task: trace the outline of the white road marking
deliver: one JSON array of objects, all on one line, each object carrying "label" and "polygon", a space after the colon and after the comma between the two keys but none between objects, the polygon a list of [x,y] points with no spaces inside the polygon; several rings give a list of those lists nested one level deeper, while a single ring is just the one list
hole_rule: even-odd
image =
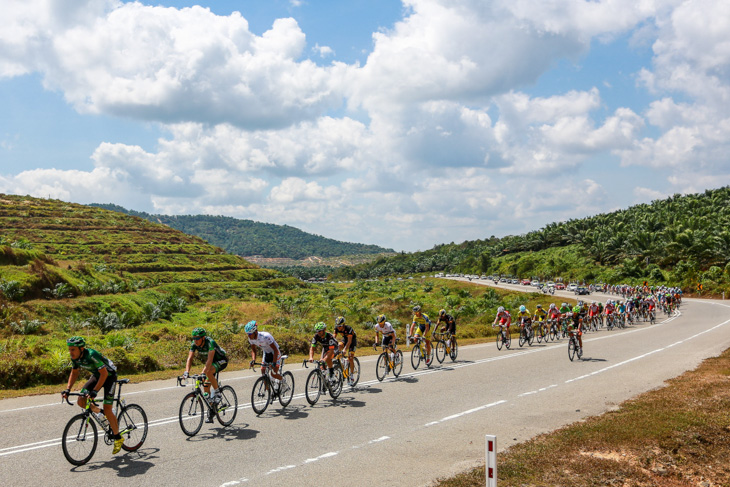
[{"label": "white road marking", "polygon": [[432,426],[438,424],[470,414],[508,402],[505,400],[501,400],[496,402],[495,402],[481,406],[465,411],[452,415],[445,417],[440,420],[431,422],[424,425],[426,427]]}]

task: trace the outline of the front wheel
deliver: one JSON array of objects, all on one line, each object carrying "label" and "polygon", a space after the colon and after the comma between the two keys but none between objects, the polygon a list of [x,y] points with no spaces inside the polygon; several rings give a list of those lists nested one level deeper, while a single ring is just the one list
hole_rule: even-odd
[{"label": "front wheel", "polygon": [[519,339],[518,342],[520,347],[522,347],[527,341],[526,336],[526,332],[524,329],[520,331]]},{"label": "front wheel", "polygon": [[444,341],[439,341],[435,343],[437,344],[435,345],[436,351],[435,350],[436,359],[437,359],[439,363],[443,363],[444,360],[446,355],[446,346]]},{"label": "front wheel", "polygon": [[224,386],[219,389],[220,399],[216,406],[216,414],[219,423],[224,426],[228,426],[233,423],[237,413],[237,396],[234,390],[231,386]]},{"label": "front wheel", "polygon": [[450,359],[451,357],[452,362],[456,361],[458,354],[458,344],[452,339],[450,354]]},{"label": "front wheel", "polygon": [[294,391],[294,383],[295,385],[293,374],[290,372],[285,372],[282,376],[282,380],[280,384],[280,388],[278,396],[280,403],[282,407],[286,407],[291,401],[293,397]]},{"label": "front wheel", "polygon": [[360,377],[360,363],[358,357],[353,357],[350,363],[352,364],[352,371],[350,372],[351,386],[352,387],[356,386],[359,381]]},{"label": "front wheel", "polygon": [[533,329],[530,329],[526,331],[528,334],[526,339],[529,346],[532,346],[534,341],[534,337],[535,333]]},{"label": "front wheel", "polygon": [[397,350],[394,355],[394,360],[393,373],[396,378],[399,376],[402,370],[403,362],[403,355],[401,351]]},{"label": "front wheel", "polygon": [[78,466],[86,464],[92,457],[95,451],[98,441],[97,426],[88,414],[81,413],[71,418],[65,427],[62,438],[62,447],[64,455],[71,464]]},{"label": "front wheel", "polygon": [[251,394],[251,403],[253,411],[258,415],[263,414],[271,401],[271,387],[266,377],[267,376],[261,376],[255,381]]},{"label": "front wheel", "polygon": [[135,451],[140,448],[145,441],[148,429],[148,421],[145,411],[139,405],[133,404],[129,404],[121,410],[118,419],[119,433],[125,440],[122,447],[125,451]]},{"label": "front wheel", "polygon": [[387,352],[382,352],[378,358],[376,365],[376,377],[379,381],[383,381],[389,368]]},{"label": "front wheel", "polygon": [[501,350],[505,341],[503,335],[504,334],[500,331],[497,336],[496,339],[496,343],[498,351],[499,350]]},{"label": "front wheel", "polygon": [[311,406],[315,405],[318,400],[320,396],[322,387],[321,380],[321,376],[318,370],[312,370],[307,378],[305,386],[305,396],[307,401]]},{"label": "front wheel", "polygon": [[417,370],[421,360],[420,350],[420,346],[419,344],[415,344],[411,352],[411,363],[414,370]]},{"label": "front wheel", "polygon": [[505,345],[507,349],[510,349],[511,345],[511,335],[508,331],[506,334],[506,341]]},{"label": "front wheel", "polygon": [[573,361],[576,353],[576,346],[575,341],[572,337],[569,341],[568,348],[568,353],[570,361]]},{"label": "front wheel", "polygon": [[341,393],[343,388],[343,378],[342,371],[339,367],[335,367],[333,373],[334,381],[330,383],[329,392],[332,399],[336,399]]},{"label": "front wheel", "polygon": [[200,430],[204,421],[205,410],[202,399],[193,392],[189,392],[182,400],[179,411],[179,422],[182,430],[186,435],[191,437],[196,435]]}]

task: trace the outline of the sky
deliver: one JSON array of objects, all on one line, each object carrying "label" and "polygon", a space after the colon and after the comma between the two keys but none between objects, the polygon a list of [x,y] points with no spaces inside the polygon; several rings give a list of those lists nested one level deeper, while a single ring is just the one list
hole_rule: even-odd
[{"label": "sky", "polygon": [[149,213],[222,215],[290,226],[338,240],[367,243],[405,251],[426,250],[437,244],[525,233],[552,223],[614,210],[676,194],[693,193],[730,184],[730,1],[718,0],[245,0],[125,2],[116,0],[4,0],[0,24],[0,193],[30,195],[79,203],[111,203]]}]

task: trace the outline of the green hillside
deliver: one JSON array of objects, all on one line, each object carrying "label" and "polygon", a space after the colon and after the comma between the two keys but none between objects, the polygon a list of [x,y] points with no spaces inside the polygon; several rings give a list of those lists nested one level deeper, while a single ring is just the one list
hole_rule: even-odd
[{"label": "green hillside", "polygon": [[730,288],[730,229],[730,187],[725,187],[685,196],[677,195],[615,212],[550,224],[538,230],[523,235],[439,245],[427,251],[378,259],[371,263],[335,271],[336,277],[367,278],[402,273],[441,271],[471,273],[497,273],[526,277],[575,279],[616,283],[649,280],[655,283],[671,282],[681,285],[687,290],[694,290],[701,282],[705,292],[721,292]]},{"label": "green hillside", "polygon": [[321,257],[335,257],[352,255],[392,253],[393,249],[386,249],[379,246],[344,242],[311,234],[290,226],[265,223],[222,216],[200,215],[185,215],[175,216],[151,214],[129,210],[113,204],[94,204],[100,208],[125,213],[167,225],[190,235],[195,235],[211,243],[224,249],[229,253],[242,256],[261,256],[267,258],[301,259],[312,256]]}]

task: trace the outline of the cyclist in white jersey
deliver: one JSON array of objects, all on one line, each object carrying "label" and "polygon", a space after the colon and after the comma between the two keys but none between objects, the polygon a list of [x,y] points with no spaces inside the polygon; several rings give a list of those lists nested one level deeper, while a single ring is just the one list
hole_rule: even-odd
[{"label": "cyclist in white jersey", "polygon": [[[281,355],[278,345],[273,336],[268,332],[258,331],[256,321],[250,321],[245,327],[245,331],[248,336],[248,340],[251,346],[251,354],[252,358],[250,364],[252,367],[255,362],[257,348],[261,348],[263,355],[263,363],[272,363],[272,377],[280,381],[283,379],[279,372],[279,359]],[[262,374],[265,372],[262,368]]]},{"label": "cyclist in white jersey", "polygon": [[381,344],[383,348],[388,348],[391,352],[395,352],[396,338],[396,333],[390,322],[386,321],[386,316],[382,314],[377,317],[377,323],[374,329],[376,333],[375,342],[376,344],[379,340],[379,335],[383,336]]}]

